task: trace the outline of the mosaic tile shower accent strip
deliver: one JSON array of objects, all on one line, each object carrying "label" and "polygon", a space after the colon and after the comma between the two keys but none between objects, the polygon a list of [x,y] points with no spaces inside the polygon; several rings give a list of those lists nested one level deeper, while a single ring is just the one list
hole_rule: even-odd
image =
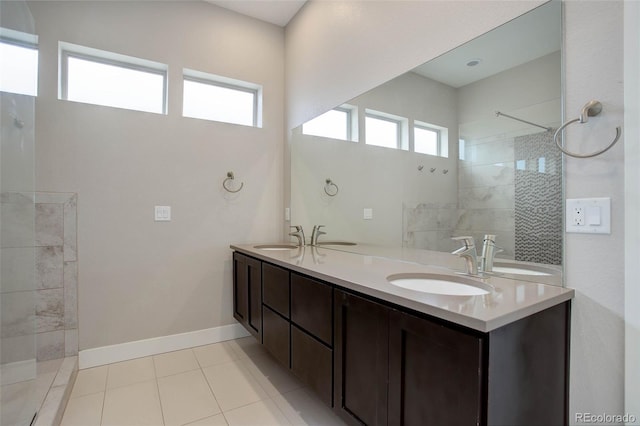
[{"label": "mosaic tile shower accent strip", "polygon": [[561,264],[562,258],[562,157],[553,140],[554,130],[515,138],[514,149],[516,169],[515,173],[515,260],[557,265]]}]

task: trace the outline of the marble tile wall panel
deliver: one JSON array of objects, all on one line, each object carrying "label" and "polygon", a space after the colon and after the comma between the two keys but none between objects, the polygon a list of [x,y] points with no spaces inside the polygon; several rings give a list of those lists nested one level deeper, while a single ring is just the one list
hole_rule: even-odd
[{"label": "marble tile wall panel", "polygon": [[78,329],[78,279],[77,262],[64,262],[64,326],[65,330]]},{"label": "marble tile wall panel", "polygon": [[33,247],[35,227],[35,206],[33,200],[33,195],[25,193],[2,193],[0,196],[0,212],[2,223],[2,227],[0,227],[0,246],[4,248],[9,247]]},{"label": "marble tile wall panel", "polygon": [[21,291],[3,294],[0,300],[1,332],[1,337],[10,337],[24,335],[33,335],[35,326],[35,315],[36,291]]},{"label": "marble tile wall panel", "polygon": [[64,233],[63,226],[63,204],[50,204],[36,203],[35,212],[35,246],[62,246]]},{"label": "marble tile wall panel", "polygon": [[497,163],[485,165],[476,165],[465,167],[459,169],[459,187],[481,187],[507,185],[513,185],[515,177],[513,161],[506,163]]},{"label": "marble tile wall panel", "polygon": [[489,229],[514,233],[515,229],[515,211],[512,207],[511,209],[460,209],[457,222],[454,227],[459,230],[475,230],[482,232]]},{"label": "marble tile wall panel", "polygon": [[0,255],[1,262],[0,269],[1,276],[0,283],[0,292],[4,293],[8,292],[34,290],[36,289],[36,276],[35,272],[36,254],[36,249],[33,247],[22,247],[20,248],[2,248]]},{"label": "marble tile wall panel", "polygon": [[515,200],[515,192],[514,185],[502,185],[498,186],[477,187],[467,188],[459,188],[459,208],[464,209],[506,209],[513,208]]},{"label": "marble tile wall panel", "polygon": [[73,194],[63,203],[63,224],[64,228],[63,232],[64,246],[64,261],[77,261],[77,195]]},{"label": "marble tile wall panel", "polygon": [[48,246],[44,247],[35,247],[37,287],[40,289],[61,288],[63,287],[63,259],[64,255],[62,246]]},{"label": "marble tile wall panel", "polygon": [[32,327],[31,333],[26,335],[7,337],[2,337],[0,344],[1,358],[3,363],[10,363],[33,359],[36,353],[35,338]]},{"label": "marble tile wall panel", "polygon": [[64,288],[37,290],[36,315],[36,333],[64,330]]},{"label": "marble tile wall panel", "polygon": [[65,330],[65,355],[66,357],[78,355],[79,347],[79,339],[78,328],[73,329]]},{"label": "marble tile wall panel", "polygon": [[36,342],[36,357],[37,361],[45,361],[53,359],[62,358],[65,356],[65,330],[59,330],[55,331],[39,333],[38,332]]}]

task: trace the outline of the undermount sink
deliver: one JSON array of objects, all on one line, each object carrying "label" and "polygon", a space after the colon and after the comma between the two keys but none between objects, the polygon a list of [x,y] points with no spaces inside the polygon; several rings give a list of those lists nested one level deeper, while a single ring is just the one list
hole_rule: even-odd
[{"label": "undermount sink", "polygon": [[271,250],[275,251],[280,250],[288,250],[297,249],[298,247],[299,246],[288,244],[266,244],[264,245],[258,245],[254,246],[254,248],[262,250]]},{"label": "undermount sink", "polygon": [[493,272],[505,274],[525,275],[544,276],[550,276],[554,274],[542,267],[537,267],[533,265],[521,265],[505,263],[494,263],[492,270]]},{"label": "undermount sink", "polygon": [[397,274],[387,277],[388,282],[395,286],[416,291],[433,294],[463,296],[471,296],[489,294],[492,288],[480,282],[467,278],[447,275],[419,273],[417,274]]},{"label": "undermount sink", "polygon": [[320,241],[322,242],[317,242],[317,245],[334,245],[349,246],[353,246],[357,245],[357,244],[353,242],[339,241]]}]

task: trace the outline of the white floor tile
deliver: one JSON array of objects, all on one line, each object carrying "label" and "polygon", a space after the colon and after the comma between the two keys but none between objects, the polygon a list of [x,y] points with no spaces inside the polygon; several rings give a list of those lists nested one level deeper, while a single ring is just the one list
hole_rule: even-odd
[{"label": "white floor tile", "polygon": [[104,397],[104,392],[99,392],[70,399],[66,407],[62,421],[60,426],[100,426],[101,422]]},{"label": "white floor tile", "polygon": [[75,383],[71,395],[72,398],[99,392],[104,392],[106,388],[108,366],[102,366],[78,371]]},{"label": "white floor tile", "polygon": [[151,357],[145,357],[131,360],[109,365],[107,380],[107,389],[119,387],[150,380],[155,378],[155,372],[153,360]]},{"label": "white floor tile", "polygon": [[199,369],[184,373],[163,377],[158,379],[158,384],[161,404],[164,416],[165,425],[169,426],[176,425],[181,425],[220,413],[220,409],[201,370]]},{"label": "white floor tile", "polygon": [[320,426],[345,426],[345,423],[333,413],[331,409],[327,406],[308,388],[300,389],[281,395],[274,396],[273,399],[278,407],[281,409],[291,424],[298,426]]},{"label": "white floor tile", "polygon": [[199,420],[195,422],[189,423],[184,426],[227,426],[228,424],[225,419],[223,414],[218,414],[218,415]]},{"label": "white floor tile", "polygon": [[266,350],[258,342],[255,337],[251,336],[228,341],[229,346],[234,350],[238,357],[243,358],[248,357],[254,354],[265,354]]},{"label": "white floor tile", "polygon": [[227,342],[219,342],[219,343],[192,348],[199,363],[202,368],[235,360],[239,358],[238,354],[233,350],[231,345]]},{"label": "white floor tile", "polygon": [[226,412],[224,414],[229,426],[277,426],[290,425],[287,419],[282,412],[271,399],[267,399]]},{"label": "white floor tile", "polygon": [[305,386],[293,374],[284,367],[277,363],[274,358],[267,354],[255,354],[248,358],[243,358],[241,361],[266,392],[270,396],[288,392]]},{"label": "white floor tile", "polygon": [[149,425],[154,426],[163,425],[163,419],[158,392],[157,383],[155,379],[144,382],[117,388],[109,389],[106,392],[104,404],[102,426],[140,426]]},{"label": "white floor tile", "polygon": [[188,371],[195,370],[200,368],[192,349],[188,349],[184,350],[171,352],[153,356],[153,359],[155,367],[156,377],[163,377]]},{"label": "white floor tile", "polygon": [[264,399],[268,397],[266,393],[245,367],[238,361],[234,361],[229,363],[221,364],[205,368],[203,371],[208,382],[221,409],[226,411]]}]

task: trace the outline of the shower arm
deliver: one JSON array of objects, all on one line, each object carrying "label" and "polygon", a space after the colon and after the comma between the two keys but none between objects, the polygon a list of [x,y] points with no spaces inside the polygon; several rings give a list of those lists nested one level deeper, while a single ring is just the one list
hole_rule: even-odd
[{"label": "shower arm", "polygon": [[531,125],[544,129],[551,132],[552,128],[550,127],[544,126],[525,120],[506,114],[503,113],[499,111],[495,111],[496,117],[502,116]]}]

